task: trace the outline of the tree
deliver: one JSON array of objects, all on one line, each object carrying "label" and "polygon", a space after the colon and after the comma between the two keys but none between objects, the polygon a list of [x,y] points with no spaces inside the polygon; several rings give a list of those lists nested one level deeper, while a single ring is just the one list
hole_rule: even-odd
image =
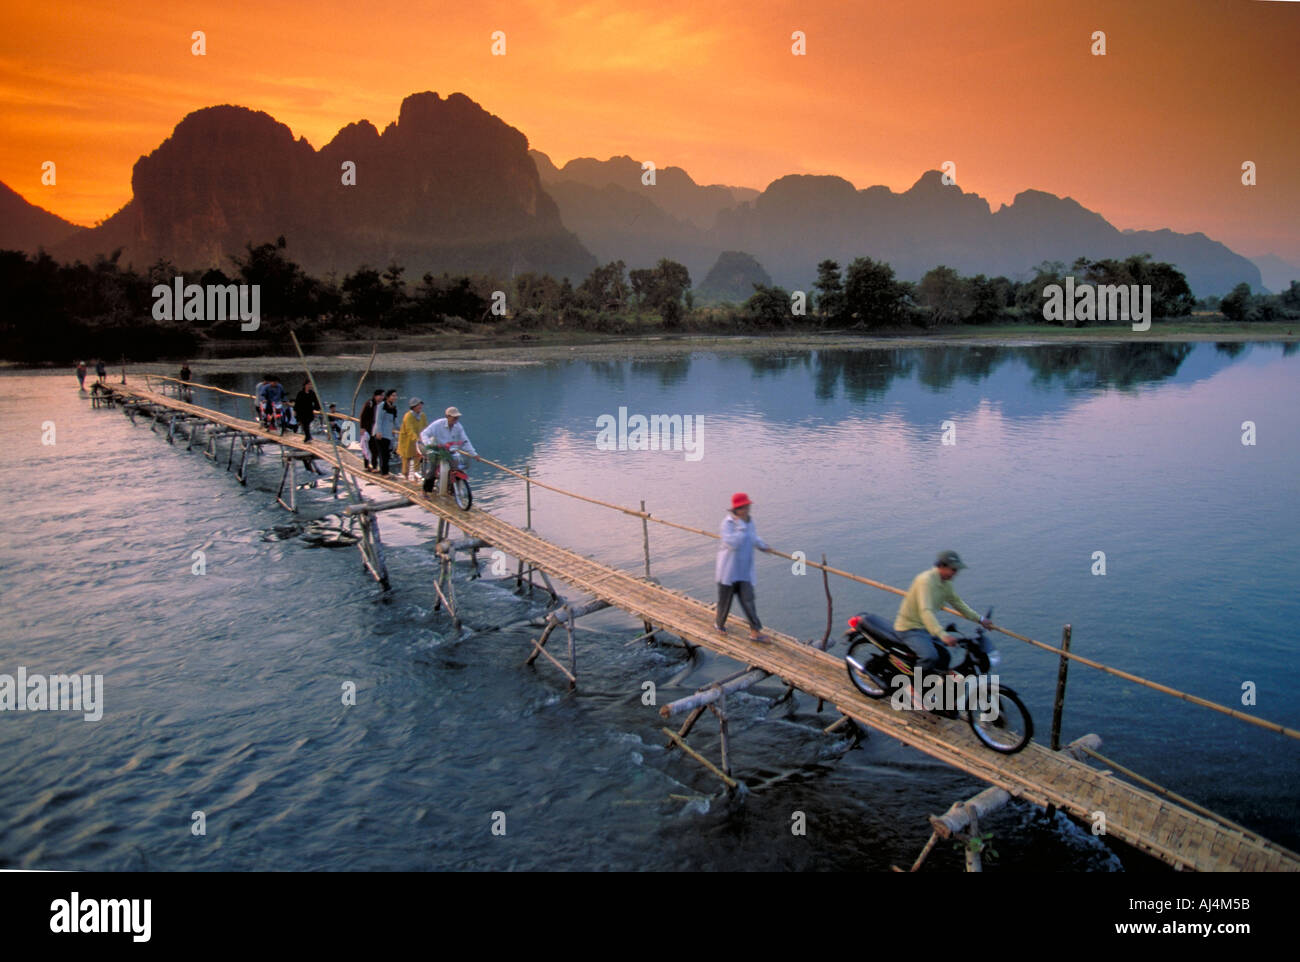
[{"label": "tree", "polygon": [[844,287],[841,280],[840,267],[836,261],[828,259],[817,264],[817,278],[813,286],[818,293],[817,302],[817,309],[824,323],[842,323],[845,318],[845,302]]},{"label": "tree", "polygon": [[909,286],[898,282],[890,265],[859,256],[848,266],[844,285],[845,309],[849,317],[856,321],[856,325],[872,328],[903,323],[908,305]]},{"label": "tree", "polygon": [[920,306],[929,310],[932,321],[939,325],[960,323],[973,313],[974,301],[966,283],[956,271],[941,264],[925,274],[916,289],[916,300]]},{"label": "tree", "polygon": [[755,292],[746,302],[745,309],[751,320],[764,327],[775,327],[787,325],[791,319],[790,306],[790,294],[780,287],[753,284]]},{"label": "tree", "polygon": [[1242,281],[1229,294],[1224,297],[1220,303],[1220,310],[1227,319],[1238,322],[1246,320],[1247,314],[1251,306],[1252,298],[1249,285]]},{"label": "tree", "polygon": [[581,307],[597,311],[622,311],[627,307],[628,286],[625,276],[626,264],[619,260],[595,268],[579,287],[576,292],[577,299]]}]

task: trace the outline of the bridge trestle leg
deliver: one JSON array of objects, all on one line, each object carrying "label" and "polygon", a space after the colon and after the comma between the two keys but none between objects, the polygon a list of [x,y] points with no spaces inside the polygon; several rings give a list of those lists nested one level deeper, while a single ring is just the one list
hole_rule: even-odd
[{"label": "bridge trestle leg", "polygon": [[[252,439],[248,436],[244,436],[243,441],[243,445],[240,463],[236,473],[236,478],[242,486],[247,486],[246,471],[249,450],[252,446]],[[232,445],[232,455],[233,453],[233,443]]]},{"label": "bridge trestle leg", "polygon": [[[296,513],[296,459],[290,456],[282,449],[283,466],[282,475],[276,499],[279,504],[289,510]],[[288,486],[288,501],[286,502],[283,496],[287,480]]]},{"label": "bridge trestle leg", "polygon": [[378,520],[370,511],[359,515],[358,522],[361,529],[361,538],[357,543],[362,555],[364,566],[374,579],[379,582],[385,591],[391,588],[384,558],[382,542],[379,531]]}]

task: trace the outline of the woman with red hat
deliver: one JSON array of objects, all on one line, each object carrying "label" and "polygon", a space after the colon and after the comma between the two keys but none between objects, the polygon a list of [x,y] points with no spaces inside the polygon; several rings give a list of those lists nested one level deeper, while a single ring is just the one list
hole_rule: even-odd
[{"label": "woman with red hat", "polygon": [[752,502],[744,492],[733,494],[731,508],[720,527],[721,546],[718,552],[716,566],[716,579],[718,586],[718,599],[715,623],[719,631],[725,633],[725,626],[733,598],[738,599],[750,627],[750,639],[756,641],[763,640],[762,627],[754,605],[754,549],[770,553],[770,546],[757,536],[755,525],[749,516]]}]

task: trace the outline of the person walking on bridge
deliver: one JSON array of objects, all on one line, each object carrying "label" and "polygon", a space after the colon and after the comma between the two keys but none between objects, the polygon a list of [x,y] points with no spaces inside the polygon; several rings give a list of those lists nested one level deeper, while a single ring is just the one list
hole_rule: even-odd
[{"label": "person walking on bridge", "polygon": [[380,405],[384,392],[380,389],[376,389],[370,399],[364,404],[359,416],[360,444],[365,471],[370,471],[377,462],[372,434],[374,427],[376,409]]},{"label": "person walking on bridge", "polygon": [[716,558],[715,574],[718,590],[718,600],[714,623],[720,632],[726,633],[726,624],[733,598],[738,599],[749,625],[751,641],[763,641],[762,626],[755,608],[754,593],[755,566],[753,553],[755,549],[766,553],[771,551],[770,546],[757,535],[755,525],[750,516],[750,508],[753,503],[744,492],[733,494],[730,510],[721,523],[720,530],[721,544]]},{"label": "person walking on bridge", "polygon": [[420,457],[417,447],[419,437],[428,424],[427,417],[424,413],[424,405],[421,399],[413,397],[409,403],[409,408],[403,419],[396,451],[401,459],[401,472],[403,480],[412,479],[412,472],[417,470]]},{"label": "person walking on bridge", "polygon": [[318,398],[313,389],[310,380],[304,382],[303,386],[294,399],[294,409],[297,420],[302,429],[305,442],[312,442],[311,427],[315,414],[319,408]]},{"label": "person walking on bridge", "polygon": [[894,624],[894,629],[901,639],[918,657],[917,665],[923,669],[934,669],[948,663],[946,653],[942,653],[937,643],[950,647],[956,644],[957,639],[946,632],[939,619],[945,606],[951,606],[963,615],[987,628],[992,626],[991,620],[983,619],[956,594],[951,582],[958,571],[966,566],[955,551],[947,550],[939,553],[934,566],[916,575],[901,603]]},{"label": "person walking on bridge", "polygon": [[375,440],[375,469],[378,474],[385,476],[389,474],[390,461],[398,433],[397,407],[397,390],[391,389],[383,397],[383,402],[376,407],[373,433]]}]

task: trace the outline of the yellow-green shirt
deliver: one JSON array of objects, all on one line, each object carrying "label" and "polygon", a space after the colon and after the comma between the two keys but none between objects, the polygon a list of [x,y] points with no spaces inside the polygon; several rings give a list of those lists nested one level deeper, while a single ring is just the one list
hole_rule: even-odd
[{"label": "yellow-green shirt", "polygon": [[958,597],[950,581],[945,582],[940,576],[936,566],[918,574],[913,580],[900,606],[894,625],[894,631],[899,632],[916,629],[926,629],[933,637],[946,633],[938,617],[945,605],[949,605],[973,620],[979,620],[979,615]]}]

